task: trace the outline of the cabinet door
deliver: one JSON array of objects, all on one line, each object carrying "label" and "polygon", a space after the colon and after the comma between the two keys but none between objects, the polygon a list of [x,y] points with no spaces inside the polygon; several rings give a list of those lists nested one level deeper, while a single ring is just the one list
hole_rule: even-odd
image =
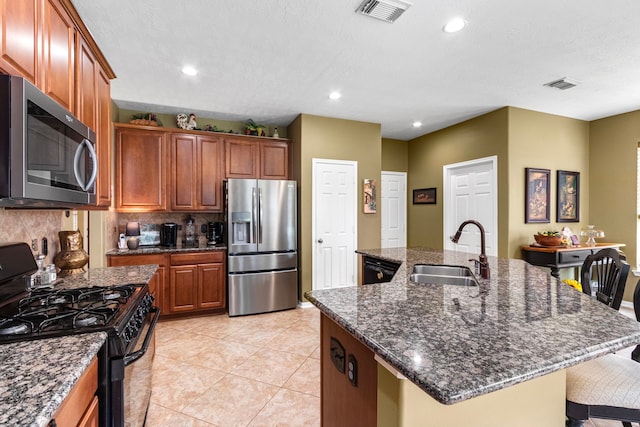
[{"label": "cabinet door", "polygon": [[38,85],[38,71],[40,50],[39,33],[39,0],[0,0],[1,23],[0,58],[0,68],[9,74],[22,76],[33,83]]},{"label": "cabinet door", "polygon": [[150,293],[155,297],[154,305],[160,309],[161,313],[165,310],[164,303],[165,277],[166,272],[164,267],[160,266],[154,274],[152,278],[149,283],[149,289]]},{"label": "cabinet door", "polygon": [[171,210],[193,210],[197,208],[198,204],[196,198],[196,171],[197,139],[196,135],[182,134],[172,134],[170,144],[171,172]]},{"label": "cabinet door", "polygon": [[282,141],[263,141],[260,142],[260,178],[265,179],[289,179],[289,143]]},{"label": "cabinet door", "polygon": [[167,303],[169,312],[174,313],[196,310],[198,271],[197,265],[183,265],[181,266],[171,266],[170,271],[169,294]]},{"label": "cabinet door", "polygon": [[78,37],[77,46],[77,59],[76,64],[77,70],[76,83],[77,81],[76,96],[76,107],[75,114],[83,123],[95,131],[97,128],[97,113],[96,109],[97,101],[97,93],[96,80],[97,70],[99,66],[96,59],[88,46],[82,37]]},{"label": "cabinet door", "polygon": [[94,395],[94,397],[86,411],[83,416],[79,422],[77,427],[99,427],[99,412],[98,397]]},{"label": "cabinet door", "polygon": [[96,206],[107,207],[111,206],[111,173],[112,163],[111,112],[110,79],[99,66],[97,76],[97,102],[96,106],[97,110],[96,149],[98,160],[98,174],[96,184]]},{"label": "cabinet door", "polygon": [[259,166],[258,161],[259,151],[257,141],[231,138],[225,139],[225,166],[226,178],[257,178],[259,173]]},{"label": "cabinet door", "polygon": [[166,184],[165,134],[161,132],[133,129],[116,129],[116,209],[120,211],[162,211],[166,209],[166,200],[165,196]]},{"label": "cabinet door", "polygon": [[72,21],[62,6],[59,0],[44,0],[43,27],[43,84],[39,85],[43,91],[70,111],[74,111],[74,90],[75,66],[74,62],[75,52],[75,39],[76,31]]},{"label": "cabinet door", "polygon": [[197,181],[196,179],[198,205],[200,209],[212,211],[222,211],[222,181],[221,177],[222,145],[222,139],[218,137],[198,137],[197,172]]},{"label": "cabinet door", "polygon": [[198,306],[203,309],[214,308],[221,308],[225,306],[225,269],[223,264],[219,263],[211,263],[209,264],[200,264],[198,267]]}]

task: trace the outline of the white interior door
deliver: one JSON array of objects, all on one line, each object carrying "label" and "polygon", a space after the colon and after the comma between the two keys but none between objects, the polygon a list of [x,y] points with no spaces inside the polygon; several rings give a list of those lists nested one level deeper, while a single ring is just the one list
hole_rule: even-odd
[{"label": "white interior door", "polygon": [[485,229],[486,247],[486,254],[497,256],[498,249],[497,214],[497,155],[471,161],[444,166],[444,243],[443,247],[450,250],[474,253],[480,253],[480,233],[478,227],[468,224],[464,229],[458,244],[451,242],[450,237],[454,235],[461,223],[467,220],[472,219],[481,223]]},{"label": "white interior door", "polygon": [[407,183],[407,174],[404,172],[389,172],[383,171],[381,174],[381,248],[398,247],[406,247],[406,221],[407,199],[406,189]]},{"label": "white interior door", "polygon": [[356,285],[356,269],[357,257],[355,253],[357,230],[357,162],[349,161],[318,159],[312,159],[313,170],[312,221],[312,236],[313,242],[312,261],[313,277],[312,290],[324,289]]}]

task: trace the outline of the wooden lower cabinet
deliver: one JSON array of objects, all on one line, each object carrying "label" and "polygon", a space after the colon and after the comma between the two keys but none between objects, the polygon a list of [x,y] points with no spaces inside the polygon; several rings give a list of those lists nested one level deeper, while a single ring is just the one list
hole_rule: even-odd
[{"label": "wooden lower cabinet", "polygon": [[202,251],[204,252],[167,253],[140,255],[111,255],[107,257],[108,267],[153,264],[160,266],[149,283],[149,289],[155,298],[155,305],[160,308],[162,315],[191,313],[207,310],[218,310],[226,308],[226,251]]},{"label": "wooden lower cabinet", "polygon": [[[338,427],[359,426],[377,426],[377,363],[374,359],[374,353],[340,326],[322,314],[321,319],[321,425],[326,426]],[[349,380],[349,370],[355,373],[354,382]]]},{"label": "wooden lower cabinet", "polygon": [[96,356],[65,399],[48,425],[52,427],[97,427],[99,422],[98,415],[98,399],[96,395],[98,384],[98,360]]},{"label": "wooden lower cabinet", "polygon": [[225,283],[226,275],[224,252],[203,252],[201,253],[192,253],[174,254],[170,256],[171,261],[168,298],[168,304],[167,308],[169,313],[176,313],[191,312],[209,309],[220,309],[225,307],[226,303]]}]

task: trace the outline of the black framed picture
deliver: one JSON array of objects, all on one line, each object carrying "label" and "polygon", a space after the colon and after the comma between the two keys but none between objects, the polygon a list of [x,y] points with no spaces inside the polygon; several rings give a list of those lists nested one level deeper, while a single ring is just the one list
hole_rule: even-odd
[{"label": "black framed picture", "polygon": [[557,199],[556,208],[557,222],[579,222],[579,211],[580,189],[579,185],[581,173],[561,170],[557,170]]},{"label": "black framed picture", "polygon": [[525,168],[525,223],[550,223],[550,169]]},{"label": "black framed picture", "polygon": [[426,188],[422,189],[413,189],[413,204],[436,204],[437,198],[437,192],[436,188]]}]

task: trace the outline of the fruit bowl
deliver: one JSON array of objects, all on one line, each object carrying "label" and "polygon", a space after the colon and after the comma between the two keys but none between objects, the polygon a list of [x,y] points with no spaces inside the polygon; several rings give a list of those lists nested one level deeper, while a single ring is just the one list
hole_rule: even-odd
[{"label": "fruit bowl", "polygon": [[546,246],[561,246],[562,244],[562,238],[559,236],[551,236],[547,235],[535,234],[534,237],[536,241],[539,245]]}]

